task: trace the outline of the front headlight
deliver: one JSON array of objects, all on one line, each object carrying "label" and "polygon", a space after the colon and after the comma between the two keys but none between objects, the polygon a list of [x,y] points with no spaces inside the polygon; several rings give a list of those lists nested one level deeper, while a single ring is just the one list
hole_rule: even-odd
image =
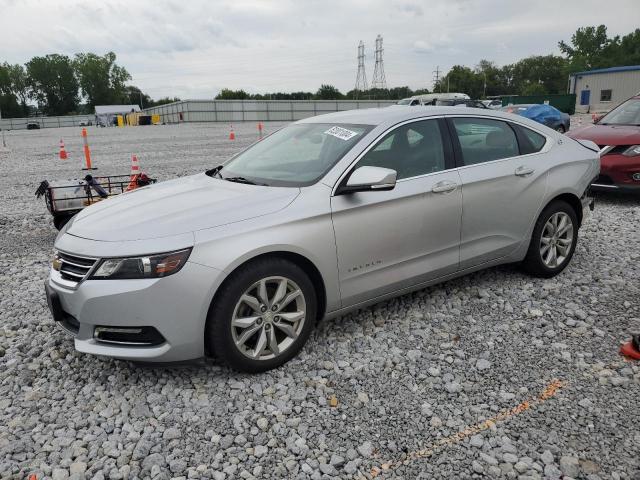
[{"label": "front headlight", "polygon": [[178,272],[186,262],[192,249],[188,248],[183,250],[145,256],[122,258],[111,258],[103,259],[95,271],[90,278],[93,279],[132,279],[159,278],[168,276]]},{"label": "front headlight", "polygon": [[628,157],[630,157],[636,156],[640,155],[640,145],[632,145],[626,150],[621,154]]}]

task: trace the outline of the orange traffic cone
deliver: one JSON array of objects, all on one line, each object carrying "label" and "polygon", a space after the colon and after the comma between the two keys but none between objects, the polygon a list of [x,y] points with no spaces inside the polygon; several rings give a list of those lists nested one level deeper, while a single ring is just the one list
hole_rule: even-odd
[{"label": "orange traffic cone", "polygon": [[60,139],[59,150],[59,157],[61,160],[65,160],[68,158],[64,143],[62,139]]},{"label": "orange traffic cone", "polygon": [[234,130],[232,125],[231,124],[231,128],[229,136],[229,140],[235,140],[235,135]]},{"label": "orange traffic cone", "polygon": [[259,138],[262,139],[263,137],[263,126],[262,122],[259,122],[258,125]]},{"label": "orange traffic cone", "polygon": [[134,153],[132,156],[131,163],[130,182],[126,189],[127,192],[134,189],[138,186],[137,181],[140,173],[140,169],[138,160],[136,155]]},{"label": "orange traffic cone", "polygon": [[640,360],[640,335],[633,335],[632,340],[624,344],[620,349],[620,353],[627,358],[636,360]]}]

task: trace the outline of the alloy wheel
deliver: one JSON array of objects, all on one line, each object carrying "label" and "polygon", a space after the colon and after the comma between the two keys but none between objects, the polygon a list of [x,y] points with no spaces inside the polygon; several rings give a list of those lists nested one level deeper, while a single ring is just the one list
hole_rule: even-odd
[{"label": "alloy wheel", "polygon": [[270,276],[262,279],[250,286],[241,296],[234,309],[231,324],[232,335],[236,348],[244,355],[254,360],[267,360],[279,356],[293,344],[302,331],[306,317],[306,304],[304,296],[299,286],[290,279],[280,276]]},{"label": "alloy wheel", "polygon": [[549,268],[556,268],[562,265],[565,261],[571,250],[574,239],[574,230],[572,221],[569,215],[564,212],[556,212],[547,220],[542,231],[540,243],[540,253],[543,263]]}]

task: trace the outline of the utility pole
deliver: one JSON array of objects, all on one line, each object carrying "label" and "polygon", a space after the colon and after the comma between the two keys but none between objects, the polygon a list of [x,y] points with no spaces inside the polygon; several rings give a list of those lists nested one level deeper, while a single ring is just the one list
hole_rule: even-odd
[{"label": "utility pole", "polygon": [[383,57],[383,38],[379,33],[376,38],[375,45],[376,45],[375,52],[375,63],[372,84],[371,83],[372,88],[383,89],[387,89],[386,79],[384,70]]},{"label": "utility pole", "polygon": [[357,75],[354,93],[356,100],[358,97],[358,92],[360,91],[364,92],[368,89],[367,85],[366,72],[364,63],[365,57],[364,48],[364,44],[361,40],[358,46],[358,56],[357,54],[358,64]]},{"label": "utility pole", "polygon": [[434,91],[435,91],[436,88],[439,88],[441,93],[441,91],[442,90],[439,84],[440,76],[441,71],[439,70],[439,66],[437,66],[435,71],[431,72],[433,73]]},{"label": "utility pole", "polygon": [[487,83],[486,74],[486,70],[484,73],[484,83],[483,94],[483,98],[486,98],[486,91]]}]

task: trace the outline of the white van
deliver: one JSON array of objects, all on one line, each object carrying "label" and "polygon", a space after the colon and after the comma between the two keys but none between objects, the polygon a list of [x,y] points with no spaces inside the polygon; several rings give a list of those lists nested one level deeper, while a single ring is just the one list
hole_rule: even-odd
[{"label": "white van", "polygon": [[418,105],[435,105],[436,101],[441,100],[451,100],[458,99],[469,100],[470,98],[467,94],[461,93],[434,93],[430,94],[417,95],[397,101],[397,105],[415,106]]}]

